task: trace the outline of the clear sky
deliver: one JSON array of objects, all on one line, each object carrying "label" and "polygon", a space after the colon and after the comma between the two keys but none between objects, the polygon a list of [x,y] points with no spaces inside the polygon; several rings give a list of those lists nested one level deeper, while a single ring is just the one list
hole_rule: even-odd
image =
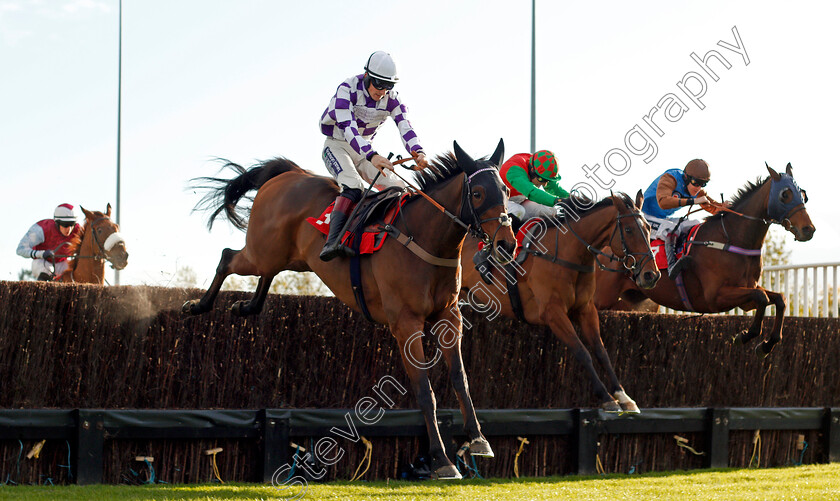
[{"label": "clear sky", "polygon": [[[222,220],[208,233],[203,214],[190,212],[201,195],[186,190],[191,177],[217,174],[216,156],[245,164],[282,155],[317,173],[327,173],[319,157],[323,139],[316,124],[340,81],[359,73],[372,50],[387,50],[395,57],[401,80],[397,87],[426,152],[436,154],[451,150],[454,139],[476,157],[490,154],[501,136],[508,154],[529,151],[530,63],[530,1],[412,1],[366,2],[251,0],[123,0],[121,226],[131,256],[121,276],[122,284],[166,285],[179,267],[193,267],[202,285],[208,285],[223,247],[241,248],[245,236]],[[713,179],[708,192],[730,196],[748,181],[766,175],[764,161],[781,171],[791,161],[797,181],[809,194],[808,210],[818,230],[810,243],[789,243],[795,263],[836,261],[840,245],[834,148],[840,136],[837,50],[840,46],[840,7],[834,2],[550,2],[537,0],[537,146],[557,153],[566,189],[588,180],[581,166],[599,164],[602,182],[615,178],[615,189],[635,193],[663,171],[699,157],[710,163]],[[66,201],[96,211],[116,202],[118,27],[118,0],[0,0],[0,198],[6,219],[0,242],[0,279],[14,280],[31,263],[15,254],[17,243],[33,222],[51,216],[55,205]],[[655,115],[661,138],[643,118],[671,92],[689,108],[673,123]],[[623,138],[636,125],[656,143],[656,156],[631,154]],[[393,123],[388,121],[373,142],[377,151],[404,153]],[[702,58],[715,49],[731,67],[711,60],[715,81],[691,59],[692,52]],[[697,93],[702,87],[691,71],[705,79],[705,94],[694,103],[677,85],[688,75],[686,91]],[[606,171],[604,156],[620,147],[632,163],[624,170],[619,153],[608,157],[619,177]],[[731,49],[738,44],[732,28],[737,27],[743,54]],[[630,144],[642,148],[642,135],[636,134]]]}]

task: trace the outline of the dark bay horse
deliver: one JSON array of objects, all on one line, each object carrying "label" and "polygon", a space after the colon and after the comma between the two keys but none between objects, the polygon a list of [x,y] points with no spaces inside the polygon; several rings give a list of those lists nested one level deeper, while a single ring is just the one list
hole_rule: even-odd
[{"label": "dark bay horse", "polygon": [[[459,256],[468,230],[494,246],[513,250],[515,242],[505,210],[508,194],[498,172],[504,149],[502,141],[489,159],[474,160],[455,143],[454,154],[438,157],[430,168],[418,174],[420,188],[448,211],[444,214],[429,202],[415,196],[405,204],[393,226],[421,247],[433,264],[423,259],[395,238],[388,238],[380,251],[362,260],[363,287],[369,313],[376,322],[388,324],[398,344],[404,365],[424,417],[429,437],[433,470],[440,479],[460,478],[458,471],[445,454],[436,419],[436,403],[427,372],[428,366],[420,338],[424,335],[426,322],[432,325],[431,333],[448,330],[451,338],[446,342],[438,341],[460,404],[472,455],[493,457],[493,452],[480,430],[471,398],[462,359],[460,340],[462,321],[457,305],[460,282]],[[325,263],[319,259],[325,236],[305,221],[309,217],[318,217],[340,191],[335,181],[304,170],[289,160],[278,158],[248,169],[228,163],[241,174],[232,180],[208,178],[202,180],[218,185],[205,198],[205,205],[213,211],[209,222],[223,211],[234,225],[243,229],[247,223],[246,244],[240,251],[224,250],[213,282],[203,298],[185,303],[183,312],[197,314],[209,311],[225,277],[232,274],[260,276],[254,299],[234,306],[238,314],[259,313],[273,277],[282,270],[314,271],[344,304],[359,310],[351,284],[348,258],[337,258]],[[247,221],[236,207],[241,198],[254,189],[258,189]]]},{"label": "dark bay horse", "polygon": [[[521,251],[529,255],[520,263],[521,271],[511,268],[494,267],[492,284],[485,284],[472,262],[472,257],[478,249],[478,240],[468,238],[462,256],[463,277],[462,294],[472,306],[494,304],[503,315],[525,321],[530,324],[547,326],[572,352],[588,373],[602,409],[611,412],[639,412],[637,405],[625,392],[616,375],[602,341],[598,314],[593,301],[595,290],[595,258],[600,249],[606,247],[609,256],[625,271],[630,273],[635,284],[641,288],[653,287],[659,277],[649,245],[650,227],[639,212],[643,199],[640,191],[635,203],[625,194],[613,195],[584,210],[577,209],[570,203],[565,204],[567,217],[552,224],[547,220],[539,220],[528,248]],[[609,391],[599,377],[587,347],[593,352],[609,378]],[[519,299],[511,299],[506,287],[516,287]],[[584,344],[575,331],[575,323],[579,328]],[[570,217],[570,211],[576,211],[579,219]]]},{"label": "dark bay horse", "polygon": [[768,339],[756,346],[756,351],[766,356],[781,339],[785,305],[785,299],[780,293],[768,290],[757,285],[762,269],[761,248],[771,223],[780,224],[794,235],[797,241],[811,240],[815,229],[805,208],[806,196],[793,179],[791,165],[787,164],[786,173],[780,174],[768,166],[769,177],[746,185],[732,200],[729,209],[706,218],[695,235],[689,254],[691,262],[682,275],[686,297],[684,302],[677,283],[666,276],[652,289],[640,290],[633,283],[614,273],[599,273],[597,279],[596,306],[600,309],[620,308],[622,302],[632,305],[648,298],[664,306],[677,310],[707,313],[724,312],[736,307],[746,310],[756,310],[752,325],[735,338],[744,344],[760,335],[766,307],[772,303],[776,308],[775,322]]},{"label": "dark bay horse", "polygon": [[57,280],[63,282],[90,283],[104,285],[105,262],[109,261],[114,269],[121,270],[126,267],[128,256],[124,239],[119,232],[119,226],[110,219],[111,213],[111,205],[107,204],[106,212],[92,211],[81,208],[85,216],[85,222],[78,240],[71,242],[70,246],[62,248],[60,252],[66,252],[70,257],[69,267]]}]

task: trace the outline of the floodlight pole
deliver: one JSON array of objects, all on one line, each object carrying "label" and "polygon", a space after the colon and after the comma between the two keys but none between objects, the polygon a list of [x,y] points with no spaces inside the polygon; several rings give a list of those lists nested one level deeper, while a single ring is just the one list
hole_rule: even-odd
[{"label": "floodlight pole", "polygon": [[[117,150],[116,173],[116,224],[120,225],[121,209],[121,168],[120,170],[121,146],[121,81],[122,27],[122,0],[119,0],[119,25],[118,83],[118,101],[117,134]],[[114,276],[114,285],[120,285],[120,271],[115,269]]]},{"label": "floodlight pole", "polygon": [[531,40],[532,44],[531,59],[531,103],[530,126],[531,130],[530,141],[530,152],[534,153],[536,150],[535,134],[536,130],[535,117],[536,112],[535,101],[535,37],[535,0],[532,0],[532,35]]}]

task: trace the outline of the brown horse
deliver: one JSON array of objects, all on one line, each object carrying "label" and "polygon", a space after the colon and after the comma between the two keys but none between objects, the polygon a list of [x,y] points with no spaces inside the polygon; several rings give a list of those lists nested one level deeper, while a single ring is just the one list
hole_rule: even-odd
[{"label": "brown horse", "polygon": [[[450,340],[438,338],[461,408],[472,454],[492,457],[493,452],[480,430],[469,391],[460,348],[462,321],[457,305],[460,282],[459,256],[468,230],[494,246],[512,250],[515,243],[506,211],[507,192],[498,173],[498,166],[504,154],[501,141],[489,160],[474,160],[455,143],[453,153],[437,158],[430,169],[418,174],[420,188],[447,211],[442,213],[430,203],[417,197],[410,199],[401,210],[402,215],[392,226],[402,233],[402,239],[388,238],[380,251],[361,260],[362,283],[368,311],[375,322],[388,324],[398,343],[403,362],[425,420],[429,436],[432,467],[438,478],[460,478],[458,471],[446,456],[437,424],[435,399],[427,373],[428,367],[421,340],[427,322],[433,325],[431,333],[449,330]],[[241,174],[230,181],[217,178],[202,179],[217,185],[203,201],[213,211],[210,221],[223,210],[231,222],[242,229],[246,222],[235,206],[249,190],[258,189],[247,223],[246,244],[240,251],[224,250],[213,282],[203,298],[185,303],[183,312],[197,315],[209,310],[225,278],[230,274],[261,276],[253,300],[235,304],[234,311],[240,314],[259,313],[273,277],[282,270],[314,271],[343,303],[359,310],[351,285],[349,258],[340,258],[325,262],[319,259],[325,236],[305,221],[309,217],[318,217],[339,192],[335,180],[311,174],[287,159],[277,158],[247,170],[237,165],[227,163]]]},{"label": "brown horse", "polygon": [[[598,313],[594,304],[596,255],[602,253],[596,249],[607,248],[606,259],[616,261],[640,288],[652,288],[659,277],[649,245],[649,226],[638,209],[643,199],[640,191],[635,203],[625,194],[613,195],[586,209],[577,209],[570,200],[564,204],[565,219],[541,219],[530,233],[529,244],[522,250],[516,265],[504,269],[500,266],[494,266],[490,285],[486,284],[472,263],[471,257],[478,249],[478,240],[468,239],[462,254],[463,277],[462,294],[474,308],[486,311],[487,307],[475,306],[493,304],[500,313],[511,318],[518,318],[530,324],[547,326],[573,353],[575,357],[586,369],[602,408],[609,412],[639,412],[637,405],[625,392],[615,373],[601,338]],[[608,376],[610,389],[600,380],[587,347],[592,350]],[[585,345],[576,333],[573,322],[578,325]]]},{"label": "brown horse", "polygon": [[[757,286],[762,270],[761,248],[770,224],[779,224],[792,233],[799,242],[812,239],[815,229],[804,205],[808,197],[793,180],[791,164],[787,164],[786,173],[780,174],[768,166],[769,177],[754,183],[748,183],[733,199],[728,209],[706,218],[694,237],[689,254],[691,262],[676,282],[665,276],[653,289],[639,290],[633,283],[614,273],[599,273],[597,279],[596,306],[600,309],[614,309],[624,302],[632,305],[647,298],[672,309],[705,313],[724,312],[736,307],[746,310],[756,310],[752,325],[735,338],[744,344],[760,335],[766,307],[772,303],[776,306],[775,322],[768,339],[756,346],[756,351],[766,356],[781,339],[785,302],[782,294]],[[680,281],[684,283],[685,298],[681,298]]]},{"label": "brown horse", "polygon": [[85,220],[81,235],[70,244],[68,254],[70,258],[69,267],[57,280],[63,282],[89,283],[102,285],[104,283],[105,261],[110,262],[113,269],[121,270],[126,267],[128,256],[124,239],[119,232],[119,226],[110,219],[111,211],[111,205],[107,204],[106,212],[91,211],[81,208],[85,216]]}]

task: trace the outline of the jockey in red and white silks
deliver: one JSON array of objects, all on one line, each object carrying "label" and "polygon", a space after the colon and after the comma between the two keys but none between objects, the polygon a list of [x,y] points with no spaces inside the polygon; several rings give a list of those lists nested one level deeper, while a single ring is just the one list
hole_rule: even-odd
[{"label": "jockey in red and white silks", "polygon": [[76,217],[73,206],[69,204],[61,204],[55,210],[53,219],[44,219],[33,224],[21,240],[17,249],[17,254],[22,257],[33,259],[32,266],[32,273],[35,278],[41,280],[50,280],[53,275],[59,276],[68,269],[67,257],[54,257],[69,253],[69,242],[80,234],[82,228],[76,222]]}]

